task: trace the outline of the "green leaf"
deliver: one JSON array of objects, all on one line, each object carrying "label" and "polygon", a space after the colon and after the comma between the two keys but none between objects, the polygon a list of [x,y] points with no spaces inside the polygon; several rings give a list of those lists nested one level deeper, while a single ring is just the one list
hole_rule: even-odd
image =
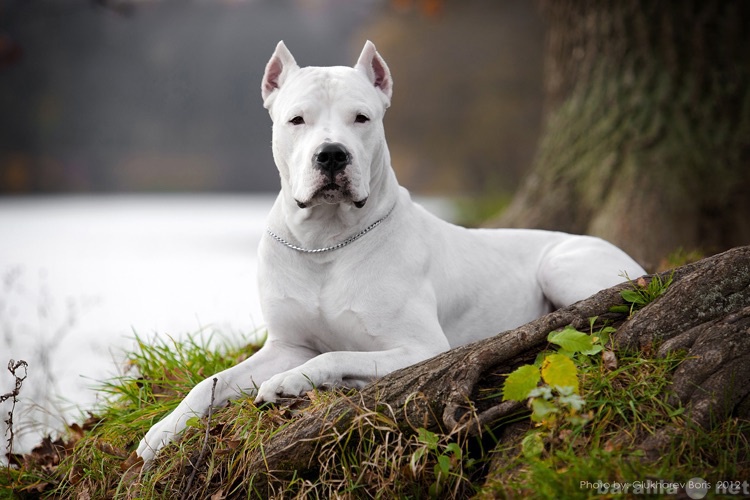
[{"label": "green leaf", "polygon": [[[439,481],[435,480],[437,481],[433,483],[429,486],[428,491],[428,496],[431,498],[436,498],[440,495],[441,491],[441,487]],[[436,471],[434,476],[439,476],[438,471]],[[437,465],[435,467],[437,470]]]},{"label": "green leaf", "polygon": [[195,416],[193,417],[192,417],[187,420],[185,425],[188,427],[195,428],[200,428],[201,426],[201,420],[199,417]]},{"label": "green leaf", "polygon": [[522,451],[523,455],[527,458],[539,458],[544,450],[544,442],[539,432],[535,432],[526,436],[522,441]]},{"label": "green leaf", "polygon": [[593,346],[591,338],[588,334],[578,331],[571,327],[567,327],[561,331],[549,333],[547,340],[551,343],[558,345],[567,351],[572,352],[580,352],[590,350]]},{"label": "green leaf", "polygon": [[539,368],[532,365],[523,365],[518,368],[506,378],[503,388],[503,401],[510,400],[522,402],[527,399],[530,391],[536,387],[541,377]]},{"label": "green leaf", "polygon": [[553,351],[549,351],[545,350],[538,353],[533,364],[535,366],[539,368],[540,368],[543,361],[545,357],[549,354],[551,354],[555,352]]},{"label": "green leaf", "polygon": [[610,340],[612,334],[616,332],[616,329],[610,326],[608,326],[601,329],[597,334],[600,339],[599,343],[603,346],[607,345]]},{"label": "green leaf", "polygon": [[534,398],[531,403],[532,413],[531,417],[532,421],[536,422],[540,422],[544,420],[548,415],[558,413],[559,409],[555,404],[540,398]]},{"label": "green leaf", "polygon": [[603,350],[603,346],[599,344],[597,344],[592,346],[592,348],[584,351],[581,351],[581,354],[588,356],[591,356],[600,352]]},{"label": "green leaf", "polygon": [[462,450],[460,446],[456,443],[455,442],[453,443],[449,443],[446,447],[446,454],[448,453],[452,453],[457,459],[461,459],[462,455]]},{"label": "green leaf", "polygon": [[682,414],[685,412],[685,408],[683,407],[672,410],[668,413],[669,417],[673,418]]},{"label": "green leaf", "polygon": [[436,450],[438,441],[438,436],[434,433],[424,428],[418,428],[418,441],[424,444],[431,450]]},{"label": "green leaf", "polygon": [[542,398],[546,400],[551,400],[553,396],[552,393],[552,388],[548,385],[543,385],[535,388],[529,392],[529,398]]},{"label": "green leaf", "polygon": [[425,454],[426,452],[426,448],[418,448],[412,455],[410,459],[410,467],[412,472],[416,477],[417,471],[417,465]]},{"label": "green leaf", "polygon": [[598,316],[593,316],[588,318],[589,320],[589,330],[592,331],[595,323],[598,318]]},{"label": "green leaf", "polygon": [[575,395],[573,388],[574,387],[568,386],[555,386],[555,389],[561,397],[563,397]]},{"label": "green leaf", "polygon": [[441,472],[446,476],[450,473],[451,465],[450,457],[446,455],[439,455],[438,458],[438,464]]},{"label": "green leaf", "polygon": [[636,291],[632,290],[621,290],[621,297],[626,301],[632,303],[641,305],[645,304],[644,298],[643,298],[642,294]]},{"label": "green leaf", "polygon": [[575,412],[579,412],[585,405],[585,400],[580,396],[576,394],[566,395],[559,398],[559,403],[568,406],[574,410]]},{"label": "green leaf", "polygon": [[541,370],[541,374],[544,381],[551,386],[572,387],[574,393],[578,393],[578,376],[577,369],[573,361],[569,358],[563,355],[557,354],[551,354],[544,359]]},{"label": "green leaf", "polygon": [[609,308],[609,312],[616,313],[625,314],[630,312],[630,307],[625,305],[617,305]]}]

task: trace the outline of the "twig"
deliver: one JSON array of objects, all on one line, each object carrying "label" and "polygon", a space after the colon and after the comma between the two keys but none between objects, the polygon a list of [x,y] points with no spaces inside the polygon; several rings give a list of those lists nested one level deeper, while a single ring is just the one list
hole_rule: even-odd
[{"label": "twig", "polygon": [[[454,429],[454,433],[456,430],[463,431],[467,431],[468,435],[475,435],[480,434],[484,426],[488,425],[512,414],[516,413],[524,408],[524,404],[516,401],[505,401],[484,411],[468,419]],[[472,416],[469,412],[467,415]]]},{"label": "twig", "polygon": [[215,390],[218,380],[216,377],[214,377],[212,386],[210,403],[208,411],[206,427],[203,444],[197,460],[193,466],[193,470],[189,478],[182,497],[184,499],[188,499],[194,479],[200,466],[204,459],[208,449],[208,442],[211,425],[211,420],[213,412],[215,399]]},{"label": "twig", "polygon": [[[8,364],[8,371],[15,377],[15,384],[14,389],[10,392],[0,396],[0,403],[12,398],[12,405],[5,422],[7,426],[6,432],[9,436],[7,447],[8,452],[7,455],[10,463],[13,452],[14,433],[13,426],[13,416],[23,382],[27,378],[28,372],[28,363],[23,360],[16,361],[11,359]],[[15,372],[22,367],[24,368],[24,375],[21,377]]]}]

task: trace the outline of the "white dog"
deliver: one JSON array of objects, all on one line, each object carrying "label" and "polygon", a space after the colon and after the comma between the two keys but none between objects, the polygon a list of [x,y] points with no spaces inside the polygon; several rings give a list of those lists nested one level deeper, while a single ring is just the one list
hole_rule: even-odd
[{"label": "white dog", "polygon": [[[256,394],[256,402],[273,402],[281,395],[298,396],[315,387],[332,386],[362,387],[374,379],[456,347],[521,325],[557,308],[568,305],[622,281],[623,271],[633,278],[645,274],[642,268],[618,248],[598,238],[535,230],[469,230],[437,219],[412,201],[408,192],[399,186],[391,166],[382,121],[392,95],[392,79],[388,68],[372,43],[367,42],[355,67],[299,67],[282,41],[267,64],[261,94],[273,121],[273,154],[280,174],[281,190],[268,218],[268,231],[260,243],[258,272],[262,310],[269,329],[266,344],[252,357],[216,375],[215,405],[244,394]],[[188,418],[206,413],[211,402],[212,379],[199,383],[171,414],[151,428],[136,451],[146,461],[183,429]]]}]

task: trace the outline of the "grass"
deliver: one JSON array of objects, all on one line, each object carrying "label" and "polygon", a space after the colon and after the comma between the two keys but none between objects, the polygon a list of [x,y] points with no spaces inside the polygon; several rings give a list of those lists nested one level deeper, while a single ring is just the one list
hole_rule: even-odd
[{"label": "grass", "polygon": [[[604,485],[609,484],[611,494],[615,484],[630,484],[631,489],[640,482],[682,482],[695,477],[701,477],[713,483],[725,478],[744,479],[750,474],[750,422],[731,419],[714,429],[708,431],[690,424],[683,409],[667,404],[671,374],[685,358],[685,353],[673,353],[662,359],[648,359],[635,352],[619,358],[617,369],[608,371],[598,357],[583,358],[581,394],[587,403],[586,410],[591,418],[585,425],[563,424],[547,433],[544,440],[545,447],[541,458],[530,459],[519,452],[520,448],[517,443],[495,451],[512,456],[493,475],[484,490],[485,497],[587,498],[603,494]],[[665,446],[650,450],[639,445],[645,438],[658,443],[661,438]]]},{"label": "grass", "polygon": [[150,344],[137,337],[137,349],[127,357],[128,374],[104,383],[101,388],[107,402],[85,421],[83,425],[73,424],[68,430],[68,435],[45,448],[31,453],[19,469],[8,469],[6,474],[0,473],[0,485],[13,489],[21,495],[43,493],[60,499],[85,492],[93,498],[105,498],[121,492],[128,479],[127,474],[120,474],[121,467],[134,447],[150,426],[172,410],[195,384],[210,374],[227,368],[241,361],[257,350],[257,346],[227,346],[217,351],[208,348],[212,338],[195,335],[182,342],[162,341]]},{"label": "grass", "polygon": [[[173,409],[194,384],[215,372],[233,365],[255,352],[256,346],[230,346],[214,351],[207,349],[208,340],[196,336],[181,343],[167,341],[153,345],[139,340],[137,350],[128,357],[132,372],[103,385],[108,401],[82,424],[71,426],[67,436],[30,455],[20,467],[0,471],[0,498],[290,498],[439,498],[496,497],[585,498],[598,495],[595,481],[630,483],[650,480],[681,481],[700,476],[711,482],[750,478],[750,422],[730,420],[709,431],[690,425],[682,408],[667,403],[670,376],[687,355],[678,352],[661,359],[649,359],[639,353],[621,354],[616,369],[607,368],[598,356],[588,356],[579,362],[581,396],[586,402],[587,423],[560,422],[556,427],[543,430],[541,455],[526,457],[520,442],[530,432],[539,432],[525,415],[516,416],[517,437],[497,443],[501,430],[487,428],[480,438],[464,438],[398,422],[399,409],[385,406],[365,408],[355,393],[311,391],[310,397],[284,406],[258,408],[246,397],[216,410],[207,429],[207,418],[192,421],[181,439],[165,448],[149,470],[142,470],[131,452],[151,425]],[[317,442],[313,461],[303,470],[280,472],[270,479],[248,465],[264,455],[264,446],[275,433],[314,408],[326,407],[339,398],[347,398],[355,417],[344,427],[330,426]],[[656,441],[666,436],[672,441],[663,449],[650,450],[637,447],[646,437]],[[208,452],[202,461],[198,455],[207,439]]]}]

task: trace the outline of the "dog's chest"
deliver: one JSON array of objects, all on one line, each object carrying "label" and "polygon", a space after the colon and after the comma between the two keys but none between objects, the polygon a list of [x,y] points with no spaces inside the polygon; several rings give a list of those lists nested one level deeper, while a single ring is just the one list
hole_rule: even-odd
[{"label": "dog's chest", "polygon": [[309,263],[294,267],[294,272],[278,270],[272,273],[274,277],[267,285],[261,287],[261,296],[270,336],[305,345],[319,352],[343,350],[371,350],[380,346],[375,333],[379,326],[372,323],[379,316],[376,310],[382,307],[368,292],[368,287],[344,266],[333,263]]}]

